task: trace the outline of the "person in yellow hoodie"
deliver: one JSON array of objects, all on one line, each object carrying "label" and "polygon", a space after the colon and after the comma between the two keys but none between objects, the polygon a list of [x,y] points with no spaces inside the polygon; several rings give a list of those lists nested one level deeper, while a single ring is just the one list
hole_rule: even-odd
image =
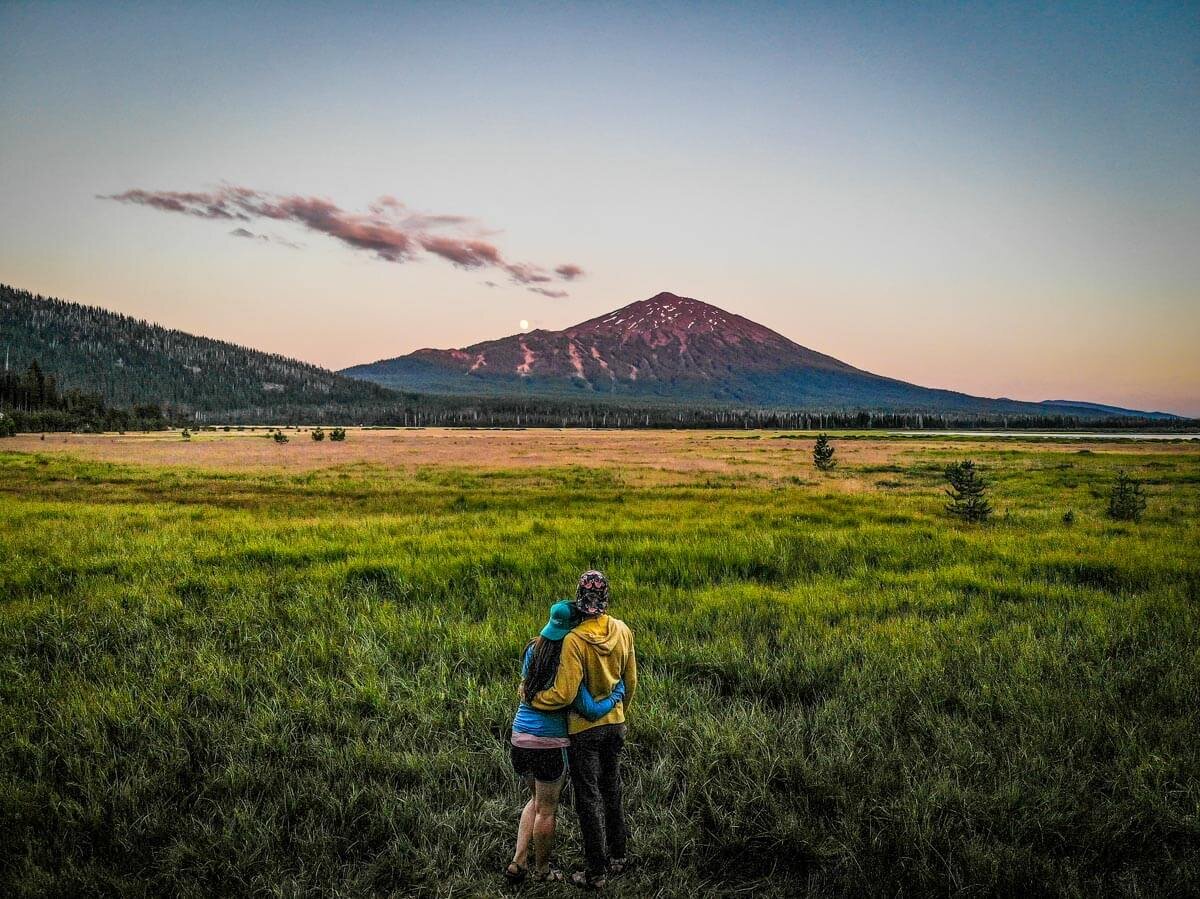
[{"label": "person in yellow hoodie", "polygon": [[534,695],[532,707],[546,711],[570,708],[584,683],[593,695],[608,696],[620,681],[624,681],[624,699],[607,714],[592,721],[572,711],[568,712],[569,766],[586,859],[586,870],[574,873],[570,881],[578,886],[602,889],[607,874],[619,874],[627,867],[627,830],[624,818],[620,762],[626,736],[625,717],[637,689],[637,669],[632,630],[622,621],[608,614],[609,584],[602,572],[590,569],[581,576],[576,595],[576,607],[584,619],[564,637],[560,662],[553,686]]}]

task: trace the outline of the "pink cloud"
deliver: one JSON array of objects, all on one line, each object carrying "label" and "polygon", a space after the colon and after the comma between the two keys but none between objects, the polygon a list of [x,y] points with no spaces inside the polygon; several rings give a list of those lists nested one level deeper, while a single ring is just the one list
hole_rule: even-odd
[{"label": "pink cloud", "polygon": [[504,267],[514,281],[525,284],[534,283],[543,283],[551,281],[551,277],[538,267],[521,263],[507,264]]},{"label": "pink cloud", "polygon": [[[512,282],[525,285],[551,282],[554,278],[542,267],[528,263],[507,261],[497,246],[477,237],[482,232],[475,220],[467,216],[413,212],[397,198],[384,195],[369,205],[366,213],[346,211],[325,198],[299,195],[278,195],[236,185],[224,185],[210,192],[153,191],[134,189],[98,198],[201,218],[250,222],[257,219],[285,221],[332,238],[353,249],[366,251],[387,262],[404,263],[426,253],[467,269],[493,268],[505,272]],[[581,267],[568,263],[553,270],[562,279],[571,280],[583,274]],[[260,237],[247,229],[238,228],[230,233],[240,237]],[[566,296],[565,292],[531,288],[550,296]],[[433,233],[446,229],[459,230],[459,234]],[[293,246],[278,237],[273,240]]]},{"label": "pink cloud", "polygon": [[435,254],[461,267],[474,268],[489,266],[503,267],[504,263],[497,248],[492,245],[482,241],[440,236],[430,236],[421,238],[421,246],[427,251]]},{"label": "pink cloud", "polygon": [[216,195],[192,192],[156,191],[133,189],[120,194],[100,197],[121,202],[144,205],[164,211],[177,212],[204,218],[249,220],[247,216],[230,210]]}]

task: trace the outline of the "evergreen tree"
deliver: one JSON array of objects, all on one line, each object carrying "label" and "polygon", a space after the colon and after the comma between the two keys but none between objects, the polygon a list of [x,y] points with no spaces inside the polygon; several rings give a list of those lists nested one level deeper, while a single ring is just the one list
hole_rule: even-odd
[{"label": "evergreen tree", "polygon": [[1140,481],[1128,477],[1125,471],[1121,470],[1110,492],[1107,513],[1110,518],[1120,521],[1139,521],[1146,507],[1147,501]]},{"label": "evergreen tree", "polygon": [[31,363],[25,377],[25,388],[30,409],[39,409],[46,405],[46,389],[45,378],[37,361],[35,358]]},{"label": "evergreen tree", "polygon": [[835,449],[829,441],[826,434],[821,433],[818,437],[814,446],[813,453],[814,465],[820,470],[824,472],[828,472],[834,469],[837,464],[833,457],[835,453]]},{"label": "evergreen tree", "polygon": [[991,515],[992,509],[986,495],[988,485],[976,469],[973,461],[966,460],[946,467],[945,476],[950,485],[945,492],[951,501],[945,506],[949,513],[968,522],[983,522]]}]

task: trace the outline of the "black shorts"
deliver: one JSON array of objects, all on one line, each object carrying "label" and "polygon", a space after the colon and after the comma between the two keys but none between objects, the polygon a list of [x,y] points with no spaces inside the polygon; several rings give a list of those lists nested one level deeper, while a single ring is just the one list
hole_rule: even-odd
[{"label": "black shorts", "polygon": [[539,749],[510,746],[512,766],[517,775],[523,777],[532,777],[537,781],[552,783],[561,779],[567,767],[567,750],[554,748]]}]

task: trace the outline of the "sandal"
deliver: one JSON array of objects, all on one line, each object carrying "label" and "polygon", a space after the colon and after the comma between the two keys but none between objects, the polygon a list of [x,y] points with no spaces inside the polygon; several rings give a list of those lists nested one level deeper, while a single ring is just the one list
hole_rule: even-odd
[{"label": "sandal", "polygon": [[503,873],[508,882],[514,884],[520,884],[526,877],[528,870],[525,866],[512,862],[507,867]]},{"label": "sandal", "polygon": [[551,867],[543,871],[533,870],[529,872],[529,881],[536,883],[544,883],[565,882],[563,871]]},{"label": "sandal", "polygon": [[588,889],[598,891],[603,890],[606,884],[606,878],[605,874],[592,874],[586,871],[577,871],[570,877],[569,882],[574,886],[584,889]]}]

